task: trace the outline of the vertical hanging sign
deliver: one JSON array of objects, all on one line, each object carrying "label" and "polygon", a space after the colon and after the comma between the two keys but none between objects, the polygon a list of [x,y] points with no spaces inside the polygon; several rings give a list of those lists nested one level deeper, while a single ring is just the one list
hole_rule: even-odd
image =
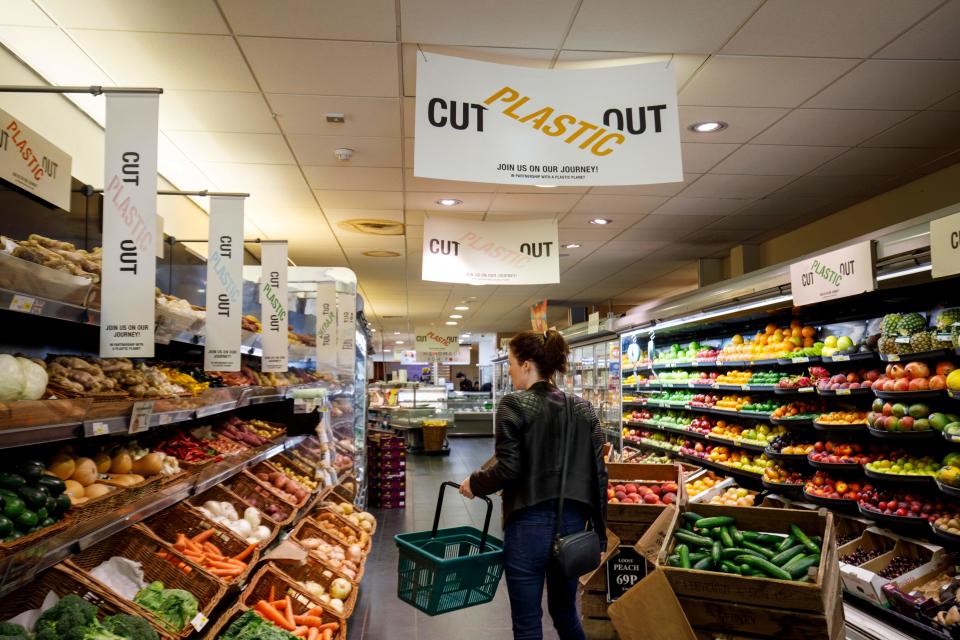
[{"label": "vertical hanging sign", "polygon": [[338,357],[337,330],[337,301],[336,286],[334,282],[321,282],[317,284],[316,321],[316,343],[318,372],[324,367],[332,369],[336,368]]},{"label": "vertical hanging sign", "polygon": [[356,359],[355,346],[356,334],[356,294],[352,292],[338,291],[336,294],[338,314],[337,330],[338,364],[340,369],[348,368],[352,374]]},{"label": "vertical hanging sign", "polygon": [[287,241],[266,241],[262,242],[260,295],[262,334],[262,352],[261,372],[286,372],[288,368],[287,268],[288,256]]},{"label": "vertical hanging sign", "polygon": [[242,269],[243,265],[244,203],[243,197],[229,197],[217,196],[211,198],[209,221],[208,252],[206,280],[206,307],[204,369],[210,371],[239,371],[241,367]]},{"label": "vertical hanging sign", "polygon": [[154,357],[155,308],[157,161],[159,96],[155,94],[109,94],[106,98],[105,159],[103,205],[103,221],[102,294],[99,354],[103,357]]}]

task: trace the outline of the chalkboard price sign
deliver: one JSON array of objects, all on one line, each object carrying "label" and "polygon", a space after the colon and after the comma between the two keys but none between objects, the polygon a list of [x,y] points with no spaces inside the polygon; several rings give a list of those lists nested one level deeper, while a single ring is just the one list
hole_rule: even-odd
[{"label": "chalkboard price sign", "polygon": [[647,575],[646,561],[631,545],[620,545],[617,555],[608,560],[606,564],[607,590],[607,602],[613,602],[623,595],[633,586]]}]

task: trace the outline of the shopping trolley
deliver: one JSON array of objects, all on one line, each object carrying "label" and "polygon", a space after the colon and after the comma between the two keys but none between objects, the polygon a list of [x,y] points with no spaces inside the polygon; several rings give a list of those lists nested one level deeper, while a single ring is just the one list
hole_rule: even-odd
[{"label": "shopping trolley", "polygon": [[488,535],[493,503],[486,496],[479,496],[486,502],[487,510],[482,532],[473,527],[438,528],[445,486],[460,487],[454,482],[443,482],[440,489],[432,531],[399,534],[394,537],[399,551],[398,580],[398,598],[432,616],[490,602],[494,597],[503,572],[503,541]]}]

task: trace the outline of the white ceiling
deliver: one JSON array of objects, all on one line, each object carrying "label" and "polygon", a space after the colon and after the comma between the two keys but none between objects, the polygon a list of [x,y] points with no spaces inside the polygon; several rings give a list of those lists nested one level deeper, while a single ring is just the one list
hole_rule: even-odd
[{"label": "white ceiling", "polygon": [[[248,223],[255,234],[289,240],[292,259],[299,265],[349,266],[356,271],[371,320],[383,336],[406,338],[414,324],[444,321],[454,305],[470,300],[460,327],[478,332],[522,328],[531,303],[540,299],[635,304],[697,285],[696,258],[722,256],[735,244],[769,238],[940,167],[960,146],[960,0],[675,0],[485,0],[272,0],[6,0],[0,19],[0,41],[53,84],[161,86],[161,148],[179,159],[163,170],[178,187],[249,191]],[[682,183],[628,187],[543,189],[422,179],[412,175],[416,46],[425,49],[544,68],[592,66],[673,59],[678,81],[685,179]],[[452,214],[476,220],[496,216],[558,217],[561,241],[582,244],[561,257],[561,284],[542,287],[472,287],[419,281],[423,217],[442,196],[463,200]],[[407,238],[376,238],[343,229],[337,223],[358,217],[406,222]],[[711,136],[689,132],[686,125],[706,119],[724,120],[730,127]],[[349,164],[334,159],[338,147],[355,149]],[[371,249],[396,251],[396,259],[362,256]],[[326,112],[346,113],[345,124],[327,124]],[[78,99],[81,106],[100,118],[97,101]],[[606,228],[588,224],[594,216],[614,219]]]}]

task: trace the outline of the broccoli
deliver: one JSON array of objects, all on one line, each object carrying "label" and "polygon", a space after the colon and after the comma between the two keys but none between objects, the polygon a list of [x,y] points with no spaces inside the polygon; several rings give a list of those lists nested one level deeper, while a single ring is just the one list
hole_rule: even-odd
[{"label": "broccoli", "polygon": [[118,614],[107,618],[103,622],[103,626],[108,630],[128,640],[159,640],[158,634],[145,619],[123,614]]},{"label": "broccoli", "polygon": [[82,635],[70,637],[78,640],[126,640],[125,636],[116,635],[105,628],[97,622],[81,629]]},{"label": "broccoli", "polygon": [[29,635],[25,629],[21,625],[8,622],[0,622],[0,640],[29,640]]},{"label": "broccoli", "polygon": [[42,613],[35,627],[36,640],[84,640],[84,629],[96,621],[97,607],[74,594],[67,594],[54,606]]}]

